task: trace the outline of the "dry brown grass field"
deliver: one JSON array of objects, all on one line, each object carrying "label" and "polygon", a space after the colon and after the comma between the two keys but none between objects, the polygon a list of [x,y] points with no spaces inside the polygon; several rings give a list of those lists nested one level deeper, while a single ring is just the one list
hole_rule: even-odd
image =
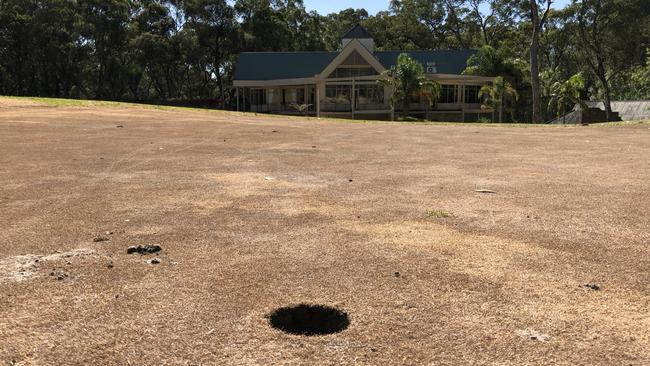
[{"label": "dry brown grass field", "polygon": [[[112,104],[54,105],[40,101],[0,98],[0,364],[15,365],[340,365],[549,365],[649,365],[650,359],[650,124],[573,127],[363,123]],[[268,315],[276,308],[303,303],[328,305],[346,312],[350,326],[337,333],[319,336],[291,335],[270,326]],[[159,244],[163,250],[154,254],[126,254],[129,246]]]}]

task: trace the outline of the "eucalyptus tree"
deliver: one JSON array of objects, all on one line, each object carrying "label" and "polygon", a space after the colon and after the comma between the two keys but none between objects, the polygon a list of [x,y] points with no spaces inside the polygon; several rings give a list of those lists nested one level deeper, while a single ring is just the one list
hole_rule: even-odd
[{"label": "eucalyptus tree", "polygon": [[538,122],[542,121],[540,95],[541,96],[539,74],[539,45],[540,35],[548,18],[553,0],[529,0],[529,15],[532,29],[530,45],[530,70],[532,101],[532,122]]},{"label": "eucalyptus tree", "polygon": [[[159,99],[177,98],[182,91],[179,87],[177,76],[179,67],[178,63],[180,52],[174,40],[174,35],[176,31],[176,23],[170,11],[163,1],[157,0],[146,0],[139,3],[140,7],[131,22],[130,27],[134,34],[131,45],[136,52],[136,58],[143,74],[153,86]],[[136,85],[132,85],[132,92],[137,100],[139,96],[139,79]]]},{"label": "eucalyptus tree", "polygon": [[392,0],[389,8],[391,16],[387,31],[390,35],[390,40],[383,46],[389,49],[410,50],[440,48],[440,30],[444,17],[444,12],[439,4],[435,4],[428,0]]},{"label": "eucalyptus tree", "polygon": [[105,98],[117,100],[125,98],[128,89],[127,70],[134,65],[135,56],[129,45],[132,34],[129,30],[128,25],[135,9],[135,2],[128,0],[79,0],[79,14],[83,19],[81,35],[85,41],[92,50],[88,72],[92,75],[89,83],[94,91],[93,98]]},{"label": "eucalyptus tree", "polygon": [[227,93],[229,81],[225,78],[231,74],[233,58],[237,50],[237,34],[238,26],[233,8],[224,0],[188,0],[184,3],[187,20],[186,26],[195,34],[198,43],[204,51],[202,59],[202,67],[210,80],[214,79],[219,91],[218,95],[221,102],[221,106],[225,107],[226,101],[229,97]]},{"label": "eucalyptus tree", "polygon": [[647,55],[646,64],[633,67],[630,74],[628,95],[628,99],[635,100],[650,100],[650,49],[646,51]]},{"label": "eucalyptus tree", "polygon": [[468,27],[469,22],[468,17],[471,11],[465,5],[466,0],[443,0],[447,15],[445,21],[445,27],[448,35],[447,40],[451,46],[450,48],[470,48],[472,44],[472,33],[468,32],[469,26]]},{"label": "eucalyptus tree", "polygon": [[89,48],[80,41],[80,24],[84,21],[78,13],[79,8],[76,1],[68,0],[51,0],[46,2],[34,0],[0,0],[0,93],[4,94],[67,97],[78,95],[83,86],[83,73],[85,62],[89,55]]},{"label": "eucalyptus tree", "polygon": [[287,51],[291,50],[292,44],[292,36],[290,27],[285,18],[285,14],[277,9],[275,1],[243,0],[236,0],[234,3],[234,9],[240,23],[240,32],[241,44],[240,49],[243,51]]},{"label": "eucalyptus tree", "polygon": [[[637,65],[642,64],[645,47],[650,46],[650,35],[646,34],[650,31],[650,3],[646,0],[574,0],[572,6],[575,13],[576,23],[578,30],[579,40],[576,44],[582,55],[581,61],[596,78],[600,85],[599,91],[605,107],[607,119],[610,120],[612,115],[611,105],[612,95],[612,82],[619,74],[624,73]],[[627,89],[627,79],[624,83]]]},{"label": "eucalyptus tree", "polygon": [[498,47],[502,40],[508,37],[508,30],[514,28],[516,24],[516,9],[506,0],[466,0],[466,5],[469,11],[467,18],[472,24],[471,31],[476,34],[480,34],[480,37],[475,44],[482,45],[489,45],[494,47]]}]

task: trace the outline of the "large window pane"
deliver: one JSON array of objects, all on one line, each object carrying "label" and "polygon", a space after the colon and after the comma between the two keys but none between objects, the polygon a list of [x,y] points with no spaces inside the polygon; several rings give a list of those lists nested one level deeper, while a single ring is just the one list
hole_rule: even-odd
[{"label": "large window pane", "polygon": [[341,67],[336,69],[330,74],[329,78],[350,78],[357,77],[374,75],[378,75],[375,69],[371,67]]},{"label": "large window pane", "polygon": [[357,85],[358,91],[358,104],[383,104],[384,100],[384,88],[380,86],[376,85]]},{"label": "large window pane", "polygon": [[479,92],[481,87],[480,86],[472,85],[467,85],[465,91],[465,103],[470,104],[479,104],[480,102],[478,95]]},{"label": "large window pane", "polygon": [[326,97],[328,102],[335,103],[350,103],[351,97],[350,99],[351,87],[347,85],[326,85]]},{"label": "large window pane", "polygon": [[283,90],[284,95],[283,100],[283,104],[293,104],[291,103],[300,104],[304,104],[304,88],[287,88]]},{"label": "large window pane", "polygon": [[445,103],[450,104],[457,103],[457,86],[455,85],[444,85],[444,83],[441,87],[441,92],[440,97],[438,101],[438,103]]},{"label": "large window pane", "polygon": [[264,89],[253,89],[251,94],[251,103],[254,105],[262,105],[266,104],[266,90]]},{"label": "large window pane", "polygon": [[282,89],[280,88],[270,88],[268,92],[268,102],[271,104],[280,104],[283,102],[282,99]]}]

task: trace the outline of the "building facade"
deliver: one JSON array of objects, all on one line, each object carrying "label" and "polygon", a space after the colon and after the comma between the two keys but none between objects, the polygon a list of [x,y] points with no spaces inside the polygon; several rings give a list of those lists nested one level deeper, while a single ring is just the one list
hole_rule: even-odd
[{"label": "building facade", "polygon": [[477,120],[482,114],[491,114],[491,110],[482,109],[478,94],[482,86],[493,81],[491,77],[462,75],[468,59],[475,51],[467,50],[413,51],[375,51],[374,41],[371,35],[358,24],[343,36],[339,52],[260,52],[240,53],[234,78],[237,110],[262,113],[295,114],[361,119],[388,119],[401,111],[398,104],[393,111],[389,102],[392,92],[389,87],[382,86],[376,81],[387,76],[381,74],[396,64],[399,54],[405,53],[422,64],[427,78],[439,82],[442,87],[440,98],[431,106],[425,100],[414,96],[410,102],[410,115],[436,120],[459,121]]}]

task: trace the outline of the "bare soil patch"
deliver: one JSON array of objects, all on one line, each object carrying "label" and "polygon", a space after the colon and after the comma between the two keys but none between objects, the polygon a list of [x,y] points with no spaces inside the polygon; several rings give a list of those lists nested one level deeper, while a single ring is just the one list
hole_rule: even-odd
[{"label": "bare soil patch", "polygon": [[89,249],[79,249],[62,253],[57,253],[46,255],[21,255],[10,257],[0,258],[0,285],[4,282],[18,282],[30,279],[37,276],[40,268],[46,266],[52,262],[57,262],[64,261],[69,262],[79,257],[96,255],[96,251]]}]

